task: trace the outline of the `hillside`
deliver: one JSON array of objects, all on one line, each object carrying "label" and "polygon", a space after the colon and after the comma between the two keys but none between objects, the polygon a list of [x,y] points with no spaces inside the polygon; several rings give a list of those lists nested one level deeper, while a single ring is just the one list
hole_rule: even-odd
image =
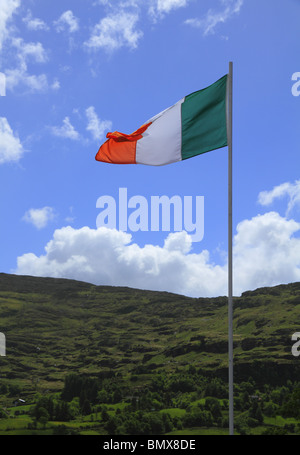
[{"label": "hillside", "polygon": [[[62,389],[65,376],[73,372],[88,377],[104,378],[119,374],[125,378],[134,376],[140,386],[155,370],[174,371],[190,364],[199,368],[203,375],[216,375],[227,381],[227,298],[190,298],[165,292],[157,292],[118,287],[98,286],[70,280],[0,274],[0,331],[6,336],[6,357],[0,357],[1,379],[19,385],[25,398],[37,390],[54,392]],[[298,381],[300,370],[300,359],[291,354],[292,334],[300,330],[300,282],[244,292],[241,297],[234,297],[234,376],[236,382],[246,381],[250,376],[258,383],[282,384],[288,379]]]}]

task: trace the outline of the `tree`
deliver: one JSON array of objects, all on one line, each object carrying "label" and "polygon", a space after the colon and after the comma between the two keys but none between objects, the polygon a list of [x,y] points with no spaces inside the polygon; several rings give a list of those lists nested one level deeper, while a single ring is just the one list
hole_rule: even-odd
[{"label": "tree", "polygon": [[99,391],[97,395],[97,399],[99,403],[109,403],[110,399],[110,397],[108,393],[105,389],[103,389]]},{"label": "tree", "polygon": [[254,401],[252,405],[249,410],[249,417],[254,419],[257,420],[259,424],[263,423],[263,417],[261,409],[257,401]]},{"label": "tree", "polygon": [[103,422],[107,422],[108,421],[110,417],[107,411],[106,407],[103,407],[102,411],[101,412],[101,418]]},{"label": "tree", "polygon": [[147,419],[151,428],[151,434],[160,434],[164,433],[165,429],[164,424],[162,417],[163,416],[159,413],[154,412],[150,414],[148,414],[148,419]]},{"label": "tree", "polygon": [[82,378],[76,374],[75,373],[71,373],[65,377],[64,389],[63,390],[61,396],[63,400],[70,401],[75,397],[80,395],[82,388]]},{"label": "tree", "polygon": [[92,413],[90,412],[92,412],[90,403],[88,399],[84,399],[86,400],[84,401],[81,409],[83,415],[88,415]]},{"label": "tree", "polygon": [[228,391],[223,382],[218,378],[214,378],[206,385],[205,390],[205,396],[210,396],[218,398],[227,398],[228,394]]},{"label": "tree", "polygon": [[167,413],[162,413],[162,418],[164,425],[165,429],[165,433],[167,433],[173,430],[174,428],[172,420],[169,414]]},{"label": "tree", "polygon": [[67,421],[71,420],[72,416],[70,412],[69,406],[67,402],[63,401],[61,401],[57,403],[55,409],[55,420],[62,421]]},{"label": "tree", "polygon": [[289,417],[300,418],[300,387],[296,387],[290,396],[286,398],[286,400],[283,404],[281,408],[281,415],[284,417]]},{"label": "tree", "polygon": [[276,415],[276,411],[278,408],[278,406],[271,402],[269,402],[265,404],[264,409],[264,414],[269,417],[275,417]]},{"label": "tree", "polygon": [[116,432],[118,427],[118,419],[115,417],[109,417],[105,425],[105,429],[106,429],[109,435],[113,435],[117,433]]},{"label": "tree", "polygon": [[34,420],[33,422],[35,427],[37,426],[37,423],[39,423],[43,425],[43,427],[44,429],[46,425],[49,420],[49,414],[47,410],[44,407],[40,406],[35,406],[32,413]]},{"label": "tree", "polygon": [[48,421],[49,420],[47,415],[43,415],[45,416],[41,416],[39,420],[39,422],[43,427],[44,430]]},{"label": "tree", "polygon": [[113,396],[112,399],[113,403],[119,403],[122,399],[122,394],[120,390],[121,389],[117,389],[113,392]]}]

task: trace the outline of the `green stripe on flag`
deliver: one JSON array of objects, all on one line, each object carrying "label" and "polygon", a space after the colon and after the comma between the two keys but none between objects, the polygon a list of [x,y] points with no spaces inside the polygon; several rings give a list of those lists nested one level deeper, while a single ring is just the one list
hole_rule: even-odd
[{"label": "green stripe on flag", "polygon": [[226,110],[226,97],[227,75],[226,75],[208,87],[186,96],[181,108],[182,124],[182,160],[187,159],[200,154],[223,147],[227,145]]}]

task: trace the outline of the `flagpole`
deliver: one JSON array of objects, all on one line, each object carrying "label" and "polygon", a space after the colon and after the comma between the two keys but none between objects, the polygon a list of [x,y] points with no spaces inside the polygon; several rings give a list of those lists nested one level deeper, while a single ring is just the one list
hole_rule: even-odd
[{"label": "flagpole", "polygon": [[233,291],[232,280],[232,91],[233,69],[233,63],[229,61],[229,67],[227,93],[227,125],[228,159],[228,365],[229,395],[229,434],[234,435],[234,420],[233,397],[233,300],[232,295]]}]

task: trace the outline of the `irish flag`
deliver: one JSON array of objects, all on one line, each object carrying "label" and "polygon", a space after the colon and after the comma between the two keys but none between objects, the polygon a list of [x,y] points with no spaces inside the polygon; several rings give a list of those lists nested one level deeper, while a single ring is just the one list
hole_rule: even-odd
[{"label": "irish flag", "polygon": [[107,134],[107,141],[99,149],[96,155],[96,160],[109,163],[122,164],[164,165],[183,160],[223,147],[227,145],[226,109],[227,74],[213,84],[201,90],[189,94],[170,107],[150,119],[130,135],[118,132],[111,132]]}]

